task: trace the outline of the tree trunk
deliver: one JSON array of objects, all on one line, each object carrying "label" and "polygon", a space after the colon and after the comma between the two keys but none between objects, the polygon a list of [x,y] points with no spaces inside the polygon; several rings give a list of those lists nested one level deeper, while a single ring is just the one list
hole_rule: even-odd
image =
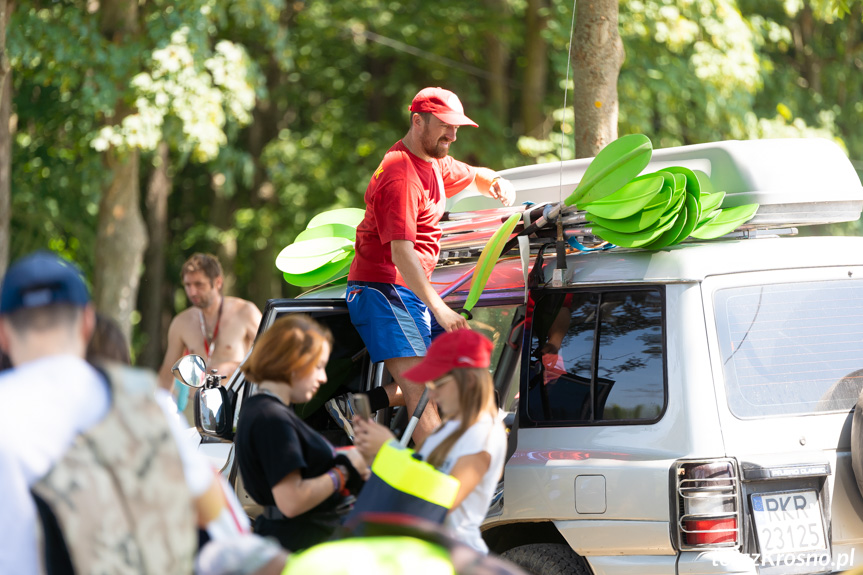
[{"label": "tree trunk", "polygon": [[162,361],[164,336],[162,326],[162,310],[165,296],[164,284],[166,239],[168,234],[167,217],[168,198],[173,186],[170,170],[169,146],[162,140],[157,148],[153,172],[149,179],[145,201],[147,230],[150,240],[144,258],[146,272],[142,278],[141,311],[141,323],[140,332],[144,334],[145,343],[137,362],[138,365],[158,369]]},{"label": "tree trunk", "polygon": [[525,55],[526,61],[523,96],[521,109],[522,131],[527,136],[538,138],[544,138],[548,135],[545,127],[546,115],[543,109],[543,105],[546,96],[548,76],[548,46],[542,34],[547,25],[548,17],[548,0],[528,0],[526,19]]},{"label": "tree trunk", "polygon": [[[140,209],[139,154],[138,149],[123,151],[111,148],[105,152],[106,164],[111,172],[110,182],[103,193],[99,209],[94,279],[94,300],[97,310],[116,321],[127,339],[131,344],[132,315],[135,310],[143,257],[147,242],[147,235]],[[138,0],[105,0],[100,5],[100,30],[104,36],[117,45],[125,44],[138,33]],[[114,122],[120,122],[129,112],[120,99],[115,107]],[[126,86],[120,85],[121,94]]]},{"label": "tree trunk", "polygon": [[625,57],[624,47],[618,29],[619,0],[592,0],[578,3],[576,26],[572,57],[574,86],[575,144],[577,158],[592,157],[609,143],[616,139],[619,107],[617,88],[618,75]]},{"label": "tree trunk", "polygon": [[4,0],[0,0],[0,278],[4,275],[9,263],[10,247],[11,189],[10,185],[11,175],[11,141],[12,137],[11,112],[12,79],[10,66],[5,48],[6,31],[8,20],[12,10],[12,4]]},{"label": "tree trunk", "polygon": [[220,243],[214,255],[219,259],[223,269],[223,285],[222,294],[227,295],[236,295],[236,276],[234,272],[237,254],[237,239],[235,234],[231,232],[233,225],[232,215],[236,211],[233,204],[234,198],[227,197],[218,185],[212,185],[213,193],[213,205],[211,213],[211,222],[219,231]]},{"label": "tree trunk", "polygon": [[509,51],[500,31],[500,27],[505,26],[510,21],[508,5],[505,0],[486,0],[490,15],[497,24],[493,27],[498,33],[488,33],[486,40],[488,49],[486,61],[491,78],[488,91],[489,97],[489,106],[502,126],[509,125],[509,111],[510,89],[507,71],[509,63]]},{"label": "tree trunk", "polygon": [[10,228],[11,210],[11,145],[14,129],[12,123],[11,112],[12,80],[10,70],[0,80],[0,278],[4,275],[9,263],[10,255],[10,244],[11,232]]},{"label": "tree trunk", "polygon": [[136,304],[143,257],[147,242],[147,234],[140,210],[139,171],[139,150],[131,150],[121,155],[110,149],[107,154],[112,176],[110,185],[104,192],[100,203],[94,277],[94,300],[97,310],[115,320],[121,328],[128,342],[131,342],[132,316]]}]

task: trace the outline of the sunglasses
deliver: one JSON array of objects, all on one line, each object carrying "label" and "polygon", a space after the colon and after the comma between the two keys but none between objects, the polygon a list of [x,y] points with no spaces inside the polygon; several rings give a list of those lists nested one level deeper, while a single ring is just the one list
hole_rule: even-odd
[{"label": "sunglasses", "polygon": [[448,374],[434,381],[426,382],[426,388],[430,391],[434,391],[445,385],[450,382],[455,381],[455,377]]}]

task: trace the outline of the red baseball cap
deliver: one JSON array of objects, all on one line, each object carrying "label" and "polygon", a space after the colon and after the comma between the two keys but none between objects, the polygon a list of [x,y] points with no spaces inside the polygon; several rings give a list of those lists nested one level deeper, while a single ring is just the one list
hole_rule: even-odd
[{"label": "red baseball cap", "polygon": [[465,115],[462,104],[453,92],[437,87],[428,87],[421,90],[414,98],[410,107],[410,112],[431,113],[445,123],[456,126],[467,125],[477,127],[479,126]]},{"label": "red baseball cap", "polygon": [[433,341],[422,361],[414,367],[404,372],[404,377],[417,383],[423,383],[436,380],[455,368],[488,368],[490,364],[491,353],[493,349],[493,344],[489,339],[481,334],[470,329],[461,329],[442,334]]}]

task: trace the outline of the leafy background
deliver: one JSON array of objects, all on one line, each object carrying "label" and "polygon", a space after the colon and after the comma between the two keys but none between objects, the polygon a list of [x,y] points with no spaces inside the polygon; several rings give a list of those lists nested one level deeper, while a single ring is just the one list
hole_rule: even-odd
[{"label": "leafy background", "polygon": [[[16,3],[7,28],[7,49],[12,68],[11,259],[43,246],[65,253],[93,276],[101,199],[111,176],[104,151],[109,147],[140,152],[141,209],[146,220],[156,216],[144,193],[160,168],[169,177],[165,226],[157,256],[142,267],[139,299],[156,291],[155,321],[142,322],[141,304],[132,315],[133,343],[140,362],[157,366],[168,320],[187,304],[178,277],[180,265],[194,250],[218,253],[227,271],[227,291],[263,306],[268,298],[297,295],[298,290],[284,282],[272,262],[317,212],[336,207],[361,206],[368,179],[385,151],[407,130],[407,104],[421,87],[437,84],[456,91],[480,129],[461,129],[453,153],[462,160],[499,169],[574,156],[572,112],[563,106],[573,87],[567,64],[573,4],[559,0],[324,1],[320,0],[153,0],[138,4],[138,26],[117,42],[100,28],[93,1]],[[619,27],[627,55],[618,82],[620,106],[619,133],[644,132],[657,148],[726,139],[821,136],[837,141],[863,172],[863,3],[792,0],[635,0],[621,3]],[[540,76],[528,56],[538,49],[548,73]],[[839,228],[839,233],[860,233],[860,222]],[[157,270],[168,279],[150,283]],[[101,11],[121,2],[107,1]]]}]

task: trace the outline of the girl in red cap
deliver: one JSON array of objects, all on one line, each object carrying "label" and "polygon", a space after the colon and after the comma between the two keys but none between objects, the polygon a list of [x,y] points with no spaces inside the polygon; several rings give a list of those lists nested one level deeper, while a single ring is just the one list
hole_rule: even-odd
[{"label": "girl in red cap", "polygon": [[[488,549],[481,536],[480,529],[503,469],[507,438],[495,400],[493,382],[488,370],[493,345],[486,337],[467,328],[441,334],[430,346],[427,354],[420,363],[405,373],[406,379],[426,385],[441,414],[442,424],[426,438],[417,451],[420,456],[439,470],[461,481],[458,494],[445,523],[453,532],[454,536],[479,551],[487,553]],[[355,445],[371,462],[382,444],[394,438],[389,429],[372,421],[354,416]]]}]

